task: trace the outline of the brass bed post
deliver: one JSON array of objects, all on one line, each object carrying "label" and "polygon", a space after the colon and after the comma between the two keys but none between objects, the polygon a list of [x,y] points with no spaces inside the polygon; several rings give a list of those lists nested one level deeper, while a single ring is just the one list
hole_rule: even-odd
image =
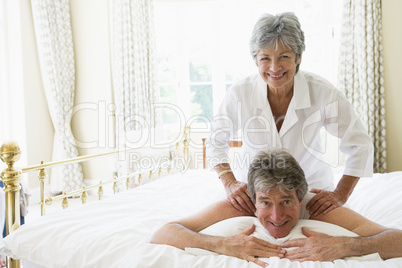
[{"label": "brass bed post", "polygon": [[183,171],[187,169],[189,164],[187,161],[190,161],[189,152],[190,136],[189,138],[190,131],[190,127],[189,125],[185,125],[184,132],[185,139],[183,141],[183,154],[184,160]]},{"label": "brass bed post", "polygon": [[[20,159],[21,151],[18,144],[14,141],[10,141],[3,144],[0,149],[0,156],[3,162],[7,164],[8,167],[1,173],[1,179],[4,184],[5,197],[6,209],[6,233],[7,235],[16,230],[20,225],[20,181],[22,177],[22,173],[21,169],[14,167],[14,163]],[[14,259],[7,256],[7,267],[9,268],[20,267],[20,260]]]},{"label": "brass bed post", "polygon": [[[40,169],[38,177],[40,182],[40,198],[41,212],[41,216],[44,216],[45,214],[45,181],[47,177],[47,174],[44,168],[43,168],[41,169]],[[45,162],[41,161],[41,165],[42,164]]]},{"label": "brass bed post", "polygon": [[202,138],[202,142],[203,156],[203,169],[206,169],[206,138]]},{"label": "brass bed post", "polygon": [[150,172],[149,170],[149,174],[148,177],[150,183],[152,180],[153,174],[152,169]]},{"label": "brass bed post", "polygon": [[179,170],[179,142],[176,143],[175,158],[174,163],[174,167],[176,170],[177,173]]}]

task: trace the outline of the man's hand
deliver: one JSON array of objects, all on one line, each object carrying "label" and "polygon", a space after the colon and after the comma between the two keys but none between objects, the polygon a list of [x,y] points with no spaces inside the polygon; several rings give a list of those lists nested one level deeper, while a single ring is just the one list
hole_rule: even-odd
[{"label": "man's hand", "polygon": [[260,260],[257,258],[267,258],[275,256],[278,257],[283,258],[286,251],[277,245],[272,244],[266,241],[262,240],[250,235],[255,231],[255,225],[253,224],[242,232],[234,236],[225,238],[220,245],[220,247],[216,249],[216,252],[219,253],[232,256],[246,260],[250,262],[253,262],[260,266],[267,267],[268,265],[267,263]]},{"label": "man's hand", "polygon": [[224,185],[227,195],[228,198],[232,205],[238,210],[242,212],[244,210],[250,213],[255,213],[256,209],[247,190],[247,184],[235,180],[229,182],[225,184]]},{"label": "man's hand", "polygon": [[293,261],[331,261],[344,258],[347,255],[343,254],[343,245],[340,240],[343,238],[329,236],[325,234],[312,231],[307,229],[308,228],[302,227],[302,233],[308,238],[304,238],[286,241],[281,245],[283,248],[298,247],[298,248],[286,252],[285,257]]},{"label": "man's hand", "polygon": [[307,203],[306,208],[310,213],[310,215],[315,216],[316,216],[322,213],[326,214],[335,209],[338,207],[343,206],[346,201],[344,197],[340,194],[336,192],[326,191],[318,189],[313,189],[309,191],[315,194],[317,194]]}]

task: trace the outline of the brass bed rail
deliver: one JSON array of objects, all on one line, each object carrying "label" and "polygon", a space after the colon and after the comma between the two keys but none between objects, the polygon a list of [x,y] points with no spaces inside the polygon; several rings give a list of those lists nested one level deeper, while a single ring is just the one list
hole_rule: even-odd
[{"label": "brass bed rail", "polygon": [[[114,177],[113,179],[101,181],[97,184],[88,187],[84,184],[82,188],[69,192],[62,192],[64,193],[53,197],[45,197],[45,182],[47,175],[45,168],[48,167],[53,167],[71,163],[83,162],[97,158],[120,153],[124,152],[125,153],[152,148],[148,146],[148,147],[131,148],[123,151],[121,150],[117,150],[109,152],[72,158],[66,160],[43,163],[26,167],[21,169],[22,173],[25,173],[39,170],[38,178],[40,182],[40,196],[41,216],[45,215],[45,205],[51,205],[55,201],[63,199],[62,208],[68,208],[68,202],[67,198],[79,195],[81,194],[81,198],[84,204],[86,202],[87,192],[95,188],[98,188],[98,195],[100,200],[103,195],[103,191],[102,186],[113,182],[113,192],[116,193],[118,188],[117,182],[124,180],[126,180],[126,188],[128,189],[131,184],[131,178],[138,175],[138,181],[141,182],[142,174],[148,172],[149,174],[149,179],[152,176],[154,168],[145,169],[125,175],[127,176]],[[167,168],[167,173],[170,173],[171,165],[175,164],[178,169],[177,162],[174,162],[174,159],[170,159],[170,163]],[[179,147],[179,142],[176,145],[176,151]],[[158,173],[160,174],[162,170],[160,167]],[[179,154],[177,150],[175,155]]]},{"label": "brass bed rail", "polygon": [[[20,194],[22,174],[34,171],[40,171],[38,176],[40,183],[40,195],[41,215],[45,215],[45,205],[50,204],[57,200],[62,200],[63,209],[68,206],[68,197],[80,195],[84,204],[86,201],[88,191],[98,187],[98,194],[101,199],[103,192],[103,185],[113,182],[113,191],[117,192],[117,182],[125,178],[127,188],[131,178],[137,175],[139,184],[141,184],[143,172],[149,172],[149,179],[151,182],[154,169],[140,170],[125,176],[118,177],[116,176],[112,179],[105,181],[101,181],[97,184],[88,187],[84,185],[79,189],[53,197],[45,198],[45,179],[47,178],[46,167],[53,167],[70,163],[82,162],[109,155],[120,153],[125,153],[146,148],[148,147],[131,148],[126,150],[117,150],[109,152],[91,155],[81,156],[60,161],[56,161],[47,163],[43,163],[22,168],[15,167],[15,163],[20,159],[21,151],[17,142],[10,141],[3,144],[0,148],[0,159],[8,166],[1,174],[1,180],[4,184],[6,212],[6,233],[7,235],[14,231],[20,227]],[[183,152],[184,162],[183,169],[187,168],[186,166],[189,156],[190,128],[187,124],[184,129]],[[7,256],[7,267],[21,267],[20,260]],[[178,156],[179,143],[176,143],[176,154],[174,159],[170,159],[170,163],[174,163],[177,170],[179,168],[177,154]],[[158,175],[160,176],[162,170],[159,166]],[[167,166],[167,172],[170,172],[171,166]]]},{"label": "brass bed rail", "polygon": [[[41,193],[40,196],[41,199],[39,203],[41,207],[41,216],[45,215],[45,205],[49,206],[55,201],[62,200],[62,208],[64,209],[68,207],[68,198],[71,197],[81,196],[82,204],[86,203],[88,195],[87,192],[94,189],[98,188],[98,194],[99,200],[102,198],[104,193],[103,186],[107,184],[113,183],[113,193],[118,193],[118,182],[125,180],[126,189],[132,188],[132,178],[138,176],[138,185],[142,185],[142,174],[148,173],[148,178],[150,182],[152,180],[154,168],[148,168],[150,169],[145,169],[122,176],[118,177],[114,176],[114,178],[109,180],[100,180],[99,183],[88,186],[84,184],[82,188],[74,190],[70,192],[65,191],[61,194],[55,196],[51,196],[45,197],[44,190],[45,178],[46,180],[47,176],[45,169],[40,169],[39,176]],[[167,174],[170,174],[172,164],[175,163],[171,160],[169,164],[166,169]],[[158,177],[161,178],[162,169],[160,166],[158,169]]]}]

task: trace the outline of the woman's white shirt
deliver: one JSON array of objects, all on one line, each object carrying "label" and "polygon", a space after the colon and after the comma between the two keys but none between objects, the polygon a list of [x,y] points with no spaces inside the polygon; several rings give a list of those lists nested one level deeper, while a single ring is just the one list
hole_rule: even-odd
[{"label": "woman's white shirt", "polygon": [[339,138],[339,149],[348,156],[344,174],[358,177],[372,176],[373,148],[372,142],[360,119],[356,114],[353,107],[343,94],[324,78],[308,72],[299,71],[294,78],[294,93],[281,128],[278,133],[267,97],[267,85],[258,74],[246,78],[234,84],[228,91],[213,120],[210,137],[206,140],[208,160],[212,167],[219,163],[228,163],[228,141],[240,131],[242,137],[243,145],[232,166],[236,178],[240,181],[247,182],[248,167],[253,157],[261,150],[273,147],[286,148],[300,164],[304,171],[310,188],[333,190],[333,176],[330,167],[323,161],[323,157],[326,152],[326,144],[322,144],[320,132],[323,127],[331,134]]}]

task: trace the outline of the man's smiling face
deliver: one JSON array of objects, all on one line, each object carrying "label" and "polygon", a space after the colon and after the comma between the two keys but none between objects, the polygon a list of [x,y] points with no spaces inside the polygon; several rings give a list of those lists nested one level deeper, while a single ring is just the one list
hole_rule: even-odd
[{"label": "man's smiling face", "polygon": [[281,238],[287,236],[295,225],[296,225],[300,217],[302,202],[299,201],[296,191],[285,192],[280,190],[277,188],[273,188],[268,192],[256,191],[256,214],[260,222],[271,235],[276,238]]}]

